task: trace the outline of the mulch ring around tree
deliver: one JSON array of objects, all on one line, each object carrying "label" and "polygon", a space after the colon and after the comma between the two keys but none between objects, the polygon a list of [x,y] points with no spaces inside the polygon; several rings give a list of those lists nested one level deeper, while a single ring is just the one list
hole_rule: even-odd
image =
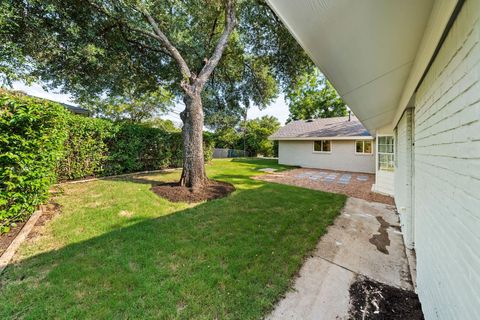
[{"label": "mulch ring around tree", "polygon": [[151,189],[155,194],[172,202],[185,202],[192,203],[211,200],[225,197],[235,190],[235,187],[231,184],[224,182],[213,180],[209,180],[205,186],[195,191],[187,187],[180,186],[178,182],[161,184],[152,187]]},{"label": "mulch ring around tree", "polygon": [[362,319],[381,320],[379,319],[400,320],[408,319],[411,320],[423,320],[424,318],[420,302],[416,293],[412,291],[405,290],[380,283],[364,277],[359,276],[356,280],[350,287],[349,291],[350,295],[350,302],[349,319]]}]

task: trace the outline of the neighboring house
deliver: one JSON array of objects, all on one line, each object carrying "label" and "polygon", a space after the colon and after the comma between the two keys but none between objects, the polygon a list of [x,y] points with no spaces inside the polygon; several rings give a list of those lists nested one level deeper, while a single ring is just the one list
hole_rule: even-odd
[{"label": "neighboring house", "polygon": [[59,103],[62,105],[68,110],[73,113],[78,115],[87,116],[87,117],[90,116],[91,112],[88,110],[80,107],[67,104],[63,103]]},{"label": "neighboring house", "polygon": [[392,190],[399,213],[406,246],[416,251],[416,287],[426,319],[480,319],[480,0],[400,0],[394,1],[372,0],[267,0],[271,7],[325,75],[376,141],[376,190]]},{"label": "neighboring house", "polygon": [[89,110],[76,106],[52,100],[45,98],[39,97],[32,95],[26,93],[20,90],[16,90],[12,92],[16,92],[21,94],[29,96],[34,98],[41,99],[49,101],[60,104],[63,106],[72,113],[75,114],[85,116],[87,117],[91,115],[91,113]]},{"label": "neighboring house", "polygon": [[268,139],[273,140],[277,140],[279,147],[279,163],[289,165],[293,165],[311,168],[319,168],[332,170],[375,173],[375,166],[373,138],[356,117],[337,117],[335,118],[326,118],[294,121],[281,128]]}]

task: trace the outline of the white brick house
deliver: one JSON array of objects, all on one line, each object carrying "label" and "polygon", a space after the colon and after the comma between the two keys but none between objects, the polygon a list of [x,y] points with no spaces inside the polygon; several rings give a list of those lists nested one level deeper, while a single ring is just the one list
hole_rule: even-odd
[{"label": "white brick house", "polygon": [[480,319],[480,0],[391,0],[268,0],[270,5],[354,112],[376,141],[376,190],[393,193],[401,221],[406,246],[415,250],[417,259],[417,289],[426,319]]}]

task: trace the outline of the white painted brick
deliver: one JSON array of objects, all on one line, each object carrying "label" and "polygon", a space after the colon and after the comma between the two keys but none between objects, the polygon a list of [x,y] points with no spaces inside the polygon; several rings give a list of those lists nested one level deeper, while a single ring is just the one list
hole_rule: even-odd
[{"label": "white painted brick", "polygon": [[[416,97],[415,118],[414,177],[415,245],[417,256],[417,287],[426,319],[480,319],[480,0],[467,0],[448,35],[440,51],[418,91]],[[398,139],[406,140],[400,122],[397,128]],[[398,154],[399,161],[404,155]]]},{"label": "white painted brick", "polygon": [[413,214],[411,189],[412,181],[412,127],[412,120],[413,114],[412,109],[407,109],[400,120],[395,130],[396,136],[396,163],[394,185],[395,202],[400,214],[400,220],[404,238],[405,245],[409,248],[414,248],[414,235]]}]

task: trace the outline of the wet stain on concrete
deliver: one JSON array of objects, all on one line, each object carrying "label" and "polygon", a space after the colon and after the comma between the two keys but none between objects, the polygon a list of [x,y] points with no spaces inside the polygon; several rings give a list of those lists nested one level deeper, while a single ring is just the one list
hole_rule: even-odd
[{"label": "wet stain on concrete", "polygon": [[381,216],[376,216],[377,221],[381,224],[380,225],[378,229],[378,234],[374,234],[369,240],[370,243],[376,246],[377,250],[385,254],[389,254],[389,252],[386,247],[390,245],[390,241],[387,230],[390,226],[390,224],[384,220]]}]

